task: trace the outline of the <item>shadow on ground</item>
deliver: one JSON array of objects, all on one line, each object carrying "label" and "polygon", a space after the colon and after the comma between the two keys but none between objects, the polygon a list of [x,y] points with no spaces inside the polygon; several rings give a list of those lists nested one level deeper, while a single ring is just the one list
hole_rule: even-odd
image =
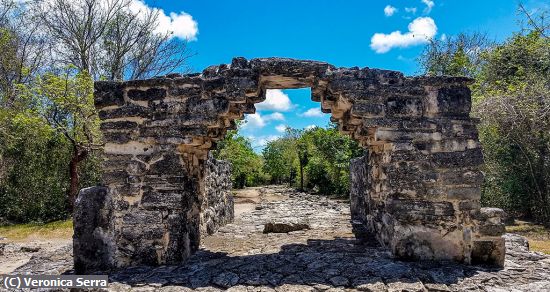
[{"label": "shadow on ground", "polygon": [[474,275],[480,271],[495,271],[489,267],[467,266],[453,263],[417,262],[405,262],[392,259],[388,252],[371,244],[351,239],[338,238],[334,240],[309,239],[307,244],[292,244],[283,246],[280,252],[271,254],[260,254],[244,256],[229,256],[224,253],[214,253],[203,249],[193,256],[186,264],[181,266],[145,267],[128,268],[111,275],[111,281],[136,286],[181,286],[190,288],[209,287],[227,288],[239,285],[278,287],[286,284],[295,285],[341,287],[358,288],[386,283],[388,285],[397,284],[402,286],[443,285],[455,284],[460,280]]}]

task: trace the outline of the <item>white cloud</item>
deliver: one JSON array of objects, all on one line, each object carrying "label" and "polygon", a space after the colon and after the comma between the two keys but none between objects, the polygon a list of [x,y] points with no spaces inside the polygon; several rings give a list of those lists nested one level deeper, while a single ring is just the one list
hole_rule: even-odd
[{"label": "white cloud", "polygon": [[260,114],[256,113],[255,114],[251,114],[247,115],[245,119],[246,123],[244,124],[242,128],[263,128],[266,124],[265,120],[263,118]]},{"label": "white cloud", "polygon": [[245,121],[246,121],[244,125],[243,124],[242,129],[260,129],[264,127],[271,121],[284,121],[285,119],[284,115],[278,112],[274,112],[274,113],[267,115],[263,116],[259,113],[257,113],[246,115]]},{"label": "white cloud", "polygon": [[316,125],[309,125],[305,127],[306,130],[310,130],[319,127]]},{"label": "white cloud", "polygon": [[425,10],[424,8],[424,13],[429,14],[434,6],[435,6],[435,4],[433,0],[421,0],[426,6]]},{"label": "white cloud", "polygon": [[392,16],[396,11],[397,13],[397,8],[394,7],[390,5],[387,5],[384,9],[384,13],[387,17]]},{"label": "white cloud", "polygon": [[279,124],[281,125],[278,125],[275,127],[276,131],[282,133],[286,131],[284,130],[286,130],[288,126],[283,124]]},{"label": "white cloud", "polygon": [[441,41],[446,41],[447,39],[447,35],[446,34],[442,34],[440,38]]},{"label": "white cloud", "polygon": [[287,94],[285,94],[282,90],[278,89],[268,89],[266,92],[266,101],[262,102],[255,105],[257,110],[285,111],[287,111],[293,108],[293,105],[290,100]]},{"label": "white cloud", "polygon": [[377,33],[372,36],[370,45],[373,50],[378,53],[385,53],[396,47],[403,48],[426,43],[436,35],[437,31],[437,27],[433,19],[429,17],[419,17],[412,21],[408,26],[408,32],[404,33],[400,31],[395,31],[389,34]]},{"label": "white cloud", "polygon": [[416,14],[417,10],[417,8],[415,7],[407,7],[406,6],[405,11],[409,13]]},{"label": "white cloud", "polygon": [[173,34],[171,36],[190,41],[193,41],[197,39],[198,31],[198,24],[191,15],[183,11],[177,13],[171,12],[168,16],[163,9],[148,6],[143,0],[131,0],[130,5],[130,11],[137,13],[142,15],[146,13],[153,12],[158,14],[158,24],[155,31],[159,33],[165,33],[169,32]]},{"label": "white cloud", "polygon": [[301,114],[301,116],[308,117],[322,117],[324,115],[319,107],[315,107],[317,108],[312,108]]},{"label": "white cloud", "polygon": [[285,119],[285,118],[283,114],[278,112],[274,112],[274,113],[264,116],[264,120],[267,122],[268,121],[284,121]]}]

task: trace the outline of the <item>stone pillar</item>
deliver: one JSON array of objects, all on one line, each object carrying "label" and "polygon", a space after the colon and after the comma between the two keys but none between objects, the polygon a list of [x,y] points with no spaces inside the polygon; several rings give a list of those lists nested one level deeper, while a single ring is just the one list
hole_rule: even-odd
[{"label": "stone pillar", "polygon": [[[479,168],[483,162],[475,121],[469,117],[471,102],[470,91],[461,79],[450,79],[440,83],[433,79],[401,80],[401,91],[392,89],[390,94],[382,90],[382,98],[377,101],[371,99],[355,105],[367,110],[362,112],[362,131],[367,137],[363,144],[370,150],[366,162],[370,167],[370,187],[362,193],[352,193],[352,197],[359,196],[366,198],[367,206],[372,206],[365,215],[367,228],[383,245],[388,247],[396,257],[419,260],[451,260],[468,263],[488,263],[502,266],[504,262],[504,240],[500,237],[504,232],[504,226],[500,220],[501,211],[488,212],[480,209],[481,185],[484,177]],[[352,173],[359,167],[353,166]]]},{"label": "stone pillar", "polygon": [[[212,143],[202,137],[209,135],[209,125],[217,120],[221,112],[227,111],[228,103],[221,100],[203,99],[199,77],[187,76],[174,81],[168,86],[159,84],[159,80],[121,82],[96,82],[95,104],[99,112],[104,142],[102,188],[80,193],[75,219],[75,265],[82,273],[140,265],[178,264],[182,262],[197,250],[200,242],[201,218],[209,218],[204,223],[212,233],[220,225],[232,219],[232,200],[228,197],[230,186],[227,182],[230,172],[229,165],[213,160],[207,163],[207,155]],[[211,178],[205,187],[205,176],[222,174],[218,180]],[[201,216],[201,211],[215,212],[209,216]],[[99,226],[94,218],[101,218]],[[214,197],[223,194],[223,199]],[[109,234],[107,240],[102,234]],[[97,205],[103,208],[88,207]],[[208,187],[216,188],[209,191]]]}]

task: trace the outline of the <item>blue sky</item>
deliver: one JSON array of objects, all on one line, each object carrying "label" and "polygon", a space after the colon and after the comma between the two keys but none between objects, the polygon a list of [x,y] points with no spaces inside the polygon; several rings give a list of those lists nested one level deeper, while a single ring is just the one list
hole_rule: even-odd
[{"label": "blue sky", "polygon": [[[487,32],[489,37],[496,40],[502,40],[518,29],[517,0],[403,0],[399,1],[385,0],[322,0],[310,1],[288,0],[237,0],[201,1],[145,0],[145,5],[162,10],[161,25],[172,29],[177,37],[189,39],[189,49],[198,54],[188,61],[193,71],[199,71],[211,65],[231,62],[231,57],[240,56],[248,58],[275,56],[325,61],[337,66],[353,66],[389,69],[401,71],[408,75],[418,74],[418,68],[415,59],[422,50],[427,39],[453,36],[460,32],[477,31]],[[248,124],[242,130],[242,134],[252,139],[255,147],[260,150],[264,142],[281,134],[280,130],[285,125],[297,128],[313,125],[326,126],[329,116],[319,114],[319,105],[311,101],[309,89],[270,92],[266,105],[259,105],[257,115],[247,116]],[[532,11],[550,4],[550,0],[525,0],[524,4]]]}]

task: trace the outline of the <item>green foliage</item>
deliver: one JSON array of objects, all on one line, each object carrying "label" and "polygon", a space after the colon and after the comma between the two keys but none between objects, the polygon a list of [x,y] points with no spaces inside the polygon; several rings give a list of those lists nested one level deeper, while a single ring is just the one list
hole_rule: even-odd
[{"label": "green foliage", "polygon": [[[49,73],[36,79],[32,85],[18,84],[16,97],[10,107],[1,107],[0,112],[0,182],[0,222],[28,222],[32,221],[43,222],[67,218],[70,214],[66,208],[67,198],[66,194],[70,186],[69,164],[74,155],[75,144],[79,147],[90,146],[88,137],[97,137],[97,121],[94,115],[91,90],[92,83],[89,78],[81,74],[68,74],[56,75]],[[89,159],[85,161],[79,171],[82,179],[77,187],[94,185],[98,181],[99,171],[99,161],[95,155],[88,155]]]},{"label": "green foliage", "polygon": [[240,136],[236,130],[232,130],[227,133],[225,138],[218,143],[217,147],[213,152],[214,158],[229,161],[232,165],[232,180],[234,188],[243,188],[247,186],[256,186],[264,183],[269,179],[263,171],[263,158],[254,152],[249,140],[244,137]]},{"label": "green foliage", "polygon": [[419,62],[424,74],[435,76],[447,75],[456,76],[465,76],[474,77],[480,71],[483,64],[483,59],[480,54],[492,45],[484,34],[475,33],[471,34],[462,33],[454,37],[448,37],[444,39],[433,39],[419,57]]},{"label": "green foliage", "polygon": [[545,26],[534,23],[532,17],[526,13],[531,27],[521,33],[516,33],[501,44],[491,44],[483,40],[479,34],[469,35],[462,34],[456,38],[449,38],[446,42],[434,41],[425,51],[419,59],[426,75],[464,75],[476,78],[476,83],[472,86],[474,97],[473,114],[481,118],[481,123],[478,127],[485,159],[484,171],[486,178],[482,191],[482,205],[500,207],[512,214],[548,223],[550,219],[550,47],[550,40],[545,34]]},{"label": "green foliage", "polygon": [[271,176],[271,182],[279,184],[284,182],[291,183],[295,178],[296,173],[293,164],[297,157],[295,151],[293,151],[293,141],[287,137],[284,137],[268,142],[263,151],[263,158],[265,159],[264,170],[267,173]]},{"label": "green foliage", "polygon": [[302,178],[305,187],[325,195],[337,195],[344,196],[348,194],[350,185],[349,174],[349,164],[351,159],[362,155],[362,150],[356,142],[349,138],[340,134],[334,124],[326,129],[317,127],[312,129],[306,130],[287,129],[286,133],[283,137],[269,142],[263,152],[265,163],[265,171],[269,173],[274,183],[288,182],[289,184],[302,187]]},{"label": "green foliage", "polygon": [[303,139],[307,141],[310,151],[310,158],[306,170],[308,181],[308,187],[318,189],[319,193],[324,194],[348,195],[350,187],[350,176],[349,174],[350,160],[363,154],[362,148],[352,139],[339,133],[335,125],[326,129],[317,127],[307,131],[303,134]]},{"label": "green foliage", "polygon": [[499,206],[514,214],[543,222],[550,222],[550,117],[548,112],[550,108],[550,39],[543,37],[537,30],[524,34],[516,34],[505,42],[484,53],[486,63],[478,76],[475,93],[475,104],[474,113],[483,119],[480,127],[480,139],[484,147],[487,181],[483,190],[483,203],[490,205]]},{"label": "green foliage", "polygon": [[13,115],[8,119],[2,118],[1,123],[3,131],[0,132],[0,140],[2,140],[0,155],[3,164],[0,176],[0,221],[20,222],[57,220],[66,217],[65,206],[65,190],[67,186],[67,170],[66,162],[71,153],[66,140],[60,135],[56,134],[54,130],[41,119],[30,112],[24,112]]}]

